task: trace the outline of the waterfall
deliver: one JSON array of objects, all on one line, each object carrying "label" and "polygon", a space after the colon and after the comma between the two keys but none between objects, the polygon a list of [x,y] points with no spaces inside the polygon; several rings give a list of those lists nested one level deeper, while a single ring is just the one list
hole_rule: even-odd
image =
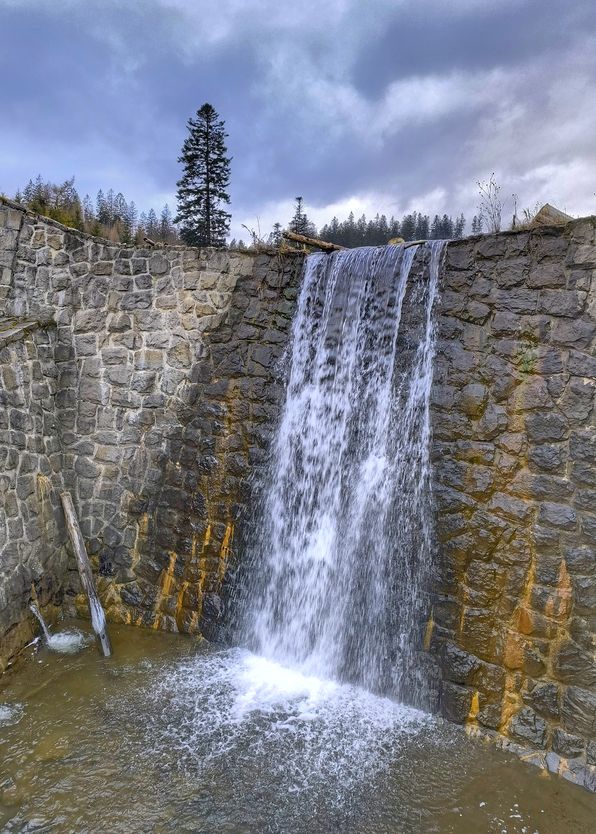
[{"label": "waterfall", "polygon": [[[426,589],[431,563],[432,543],[429,498],[429,401],[434,343],[433,313],[443,242],[431,242],[422,247],[386,246],[312,255],[307,258],[292,336],[288,390],[262,497],[260,519],[254,532],[248,580],[242,596],[242,638],[255,652],[311,676],[352,682],[424,707],[428,705],[420,662],[421,635],[429,612]],[[415,281],[409,278],[415,257],[417,265]],[[406,330],[402,312],[407,308],[409,315]]]}]

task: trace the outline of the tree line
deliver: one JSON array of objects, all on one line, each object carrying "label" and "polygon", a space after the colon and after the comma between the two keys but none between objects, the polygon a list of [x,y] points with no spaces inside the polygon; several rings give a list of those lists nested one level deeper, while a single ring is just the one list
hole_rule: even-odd
[{"label": "tree line", "polygon": [[116,242],[127,243],[142,243],[146,237],[153,241],[170,244],[180,243],[180,238],[169,205],[164,205],[159,216],[153,208],[139,213],[134,201],[128,201],[121,192],[115,193],[113,189],[98,191],[94,201],[87,193],[82,199],[75,186],[75,177],[70,178],[59,184],[46,181],[39,175],[34,179],[30,179],[23,189],[16,192],[14,199],[33,211],[51,218],[70,227]]},{"label": "tree line", "polygon": [[[87,194],[81,199],[74,185],[74,177],[60,184],[44,181],[40,175],[15,195],[15,199],[32,210],[55,219],[64,224],[116,242],[141,243],[147,238],[155,242],[173,244],[181,242],[189,245],[240,248],[246,248],[244,241],[234,239],[227,245],[231,216],[227,208],[230,202],[229,190],[231,157],[227,153],[225,124],[211,104],[205,103],[187,123],[188,134],[184,141],[178,161],[182,166],[182,174],[177,183],[177,209],[175,217],[166,203],[158,216],[153,208],[139,213],[134,201],[128,201],[121,192],[99,190],[94,201]],[[396,239],[413,240],[462,238],[467,228],[463,213],[454,217],[447,214],[430,216],[416,210],[399,219],[380,214],[369,220],[363,213],[357,220],[352,211],[343,222],[335,217],[318,231],[305,212],[303,197],[296,197],[294,213],[287,225],[277,222],[265,239],[248,229],[252,245],[266,244],[280,246],[284,228],[307,236],[320,238],[349,248],[370,245],[382,245]],[[471,233],[476,234],[483,232],[483,217],[480,213],[472,218]]]}]

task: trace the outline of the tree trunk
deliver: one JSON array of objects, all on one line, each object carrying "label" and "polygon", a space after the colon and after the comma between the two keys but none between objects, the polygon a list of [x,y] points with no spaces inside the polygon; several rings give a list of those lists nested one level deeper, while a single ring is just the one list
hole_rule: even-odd
[{"label": "tree trunk", "polygon": [[328,252],[344,250],[346,248],[337,244],[306,236],[290,231],[285,231],[281,234],[285,239],[321,249]]},{"label": "tree trunk", "polygon": [[92,625],[100,644],[105,657],[111,656],[112,650],[107,628],[105,614],[96,593],[92,570],[86,550],[83,537],[78,522],[70,493],[64,492],[61,497],[67,528],[76,558],[81,581],[88,598]]}]

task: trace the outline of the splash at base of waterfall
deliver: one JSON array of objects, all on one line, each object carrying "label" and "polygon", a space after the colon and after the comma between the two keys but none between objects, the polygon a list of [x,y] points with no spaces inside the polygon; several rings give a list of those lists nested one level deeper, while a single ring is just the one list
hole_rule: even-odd
[{"label": "splash at base of waterfall", "polygon": [[193,658],[168,671],[152,690],[150,696],[154,709],[164,704],[161,715],[167,718],[166,723],[157,722],[152,729],[152,756],[164,756],[164,748],[173,745],[183,754],[177,756],[177,766],[192,772],[200,772],[233,759],[238,764],[241,760],[248,766],[257,759],[267,762],[268,772],[284,783],[290,792],[312,791],[324,784],[327,791],[331,785],[338,797],[383,768],[405,738],[418,734],[431,724],[430,716],[357,687],[307,675],[241,649],[233,649]]}]

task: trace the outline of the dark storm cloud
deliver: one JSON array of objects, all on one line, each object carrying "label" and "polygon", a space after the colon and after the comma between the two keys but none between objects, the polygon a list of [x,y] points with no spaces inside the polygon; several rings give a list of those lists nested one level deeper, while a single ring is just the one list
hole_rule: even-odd
[{"label": "dark storm cloud", "polygon": [[112,187],[146,207],[172,197],[179,171],[176,161],[188,118],[206,99],[212,102],[226,120],[233,163],[232,194],[236,222],[259,215],[267,222],[278,219],[296,193],[304,194],[314,211],[354,203],[398,212],[412,200],[433,199],[428,211],[470,209],[475,180],[497,169],[506,187],[540,197],[546,184],[565,200],[576,199],[578,212],[587,208],[596,160],[589,138],[596,128],[596,109],[594,105],[596,8],[592,2],[440,0],[373,0],[365,6],[356,0],[306,0],[298,6],[265,0],[203,0],[139,0],[128,3],[0,0],[0,69],[6,82],[1,91],[0,190],[12,193],[36,172],[56,180],[75,173],[82,192]]},{"label": "dark storm cloud", "polygon": [[512,10],[509,4],[498,4],[492,7],[481,7],[467,16],[429,15],[396,16],[375,43],[373,61],[369,48],[361,51],[354,64],[354,79],[356,86],[368,95],[378,95],[387,84],[399,77],[434,72],[445,72],[459,68],[471,72],[498,66],[511,66],[545,53],[556,54],[579,35],[588,30],[596,31],[596,2],[574,3],[567,0],[529,0]]}]

